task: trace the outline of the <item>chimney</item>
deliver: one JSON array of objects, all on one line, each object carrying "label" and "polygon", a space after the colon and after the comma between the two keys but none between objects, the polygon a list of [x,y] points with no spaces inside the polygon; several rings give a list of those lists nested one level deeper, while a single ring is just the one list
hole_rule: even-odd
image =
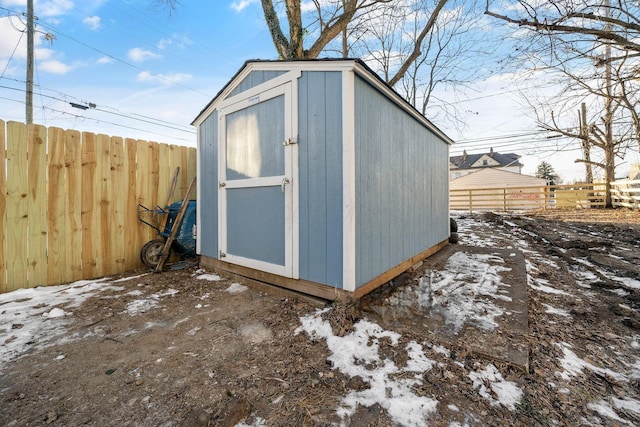
[{"label": "chimney", "polygon": [[489,156],[493,158],[494,153],[493,148],[492,146],[490,149],[490,151]]},{"label": "chimney", "polygon": [[467,160],[467,154],[466,150],[463,150],[462,160],[463,162]]}]

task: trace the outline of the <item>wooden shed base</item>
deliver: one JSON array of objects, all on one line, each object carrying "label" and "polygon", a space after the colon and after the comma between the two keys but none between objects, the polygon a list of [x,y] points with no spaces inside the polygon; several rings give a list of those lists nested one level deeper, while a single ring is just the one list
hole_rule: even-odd
[{"label": "wooden shed base", "polygon": [[417,263],[441,250],[449,243],[445,240],[399,264],[360,287],[353,293],[329,286],[305,280],[288,278],[242,266],[237,265],[202,255],[200,259],[200,265],[224,276],[230,277],[236,280],[243,280],[251,284],[259,286],[270,286],[273,291],[286,292],[293,292],[304,299],[308,299],[312,302],[319,303],[314,297],[331,301],[344,301],[354,299],[358,299],[408,270]]}]

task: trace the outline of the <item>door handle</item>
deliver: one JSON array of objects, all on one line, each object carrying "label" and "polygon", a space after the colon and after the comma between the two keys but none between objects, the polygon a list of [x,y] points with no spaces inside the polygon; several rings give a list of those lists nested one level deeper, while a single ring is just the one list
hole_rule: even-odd
[{"label": "door handle", "polygon": [[286,184],[289,184],[290,182],[289,178],[285,177],[282,180],[281,186],[281,190],[284,194]]}]

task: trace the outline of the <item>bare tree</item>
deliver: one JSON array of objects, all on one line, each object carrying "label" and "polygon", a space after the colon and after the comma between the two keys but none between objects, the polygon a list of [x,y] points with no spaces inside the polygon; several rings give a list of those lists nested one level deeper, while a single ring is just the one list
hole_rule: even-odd
[{"label": "bare tree", "polygon": [[540,33],[551,34],[579,35],[587,38],[618,46],[622,50],[631,51],[640,55],[640,43],[638,42],[640,34],[640,24],[637,1],[613,0],[595,1],[575,0],[531,1],[523,0],[512,2],[520,6],[509,10],[516,10],[510,15],[490,10],[489,0],[487,0],[485,13],[490,16],[521,27],[525,27]]},{"label": "bare tree", "polygon": [[[491,11],[487,1],[485,14],[530,31],[531,43],[527,58],[533,61],[530,69],[545,69],[548,74],[555,72],[564,78],[565,89],[555,97],[555,101],[546,100],[554,107],[546,108],[547,113],[537,115],[541,128],[587,143],[583,147],[593,146],[601,150],[603,161],[598,161],[586,156],[575,161],[586,163],[603,169],[606,186],[606,205],[611,208],[610,182],[615,180],[616,158],[623,158],[625,152],[634,141],[640,143],[640,131],[637,108],[640,101],[637,79],[640,44],[636,44],[639,33],[640,5],[636,2],[603,0],[589,3],[578,0],[557,0],[549,2],[535,2],[522,1],[514,2],[519,6],[512,16]],[[582,102],[589,102],[589,118],[583,118],[585,126],[566,125],[575,115],[575,111]],[[539,106],[538,111],[544,111],[545,107]]]},{"label": "bare tree", "polygon": [[[482,21],[488,20],[483,14],[484,9],[475,7],[475,3],[462,0],[449,0],[446,9],[441,10],[426,37],[422,38],[423,29],[432,16],[436,3],[430,0],[404,0],[380,5],[364,14],[356,15],[344,33],[340,47],[335,43],[328,45],[327,50],[361,58],[383,79],[394,86],[399,93],[425,115],[441,123],[445,121],[456,127],[464,126],[460,112],[452,100],[452,94],[459,96],[473,89],[472,82],[499,68],[494,60],[489,67],[482,66],[490,61],[491,52],[482,51],[487,35],[482,29]],[[414,61],[410,59],[419,44],[421,53]],[[407,61],[411,62],[404,72],[402,79],[396,79]]]},{"label": "bare tree", "polygon": [[[319,57],[333,40],[343,34],[343,44],[347,44],[344,35],[350,24],[355,18],[364,16],[382,6],[392,4],[402,4],[407,0],[312,0],[314,7],[312,11],[303,12],[302,0],[260,0],[266,22],[275,48],[281,59],[311,59]],[[425,22],[417,36],[410,52],[394,73],[387,81],[392,87],[401,80],[409,68],[421,55],[422,43],[432,30],[439,15],[449,0],[434,0],[434,6],[429,17]],[[179,4],[179,0],[154,0],[159,4],[163,4],[172,10]]]}]

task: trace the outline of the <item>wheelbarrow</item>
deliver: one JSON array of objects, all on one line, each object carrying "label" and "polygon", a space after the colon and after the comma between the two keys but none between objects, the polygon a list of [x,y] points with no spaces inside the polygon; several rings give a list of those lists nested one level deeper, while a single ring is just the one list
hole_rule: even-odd
[{"label": "wheelbarrow", "polygon": [[[196,200],[187,200],[174,203],[164,208],[158,207],[154,209],[150,209],[140,204],[138,206],[138,220],[156,230],[158,234],[156,238],[147,242],[140,251],[140,259],[147,266],[153,269],[157,268],[164,254],[164,250],[167,242],[177,226],[177,231],[169,247],[169,252],[164,259],[176,254],[182,259],[194,258],[196,254],[195,226],[196,222]],[[179,214],[184,203],[188,203],[181,219]]]}]

